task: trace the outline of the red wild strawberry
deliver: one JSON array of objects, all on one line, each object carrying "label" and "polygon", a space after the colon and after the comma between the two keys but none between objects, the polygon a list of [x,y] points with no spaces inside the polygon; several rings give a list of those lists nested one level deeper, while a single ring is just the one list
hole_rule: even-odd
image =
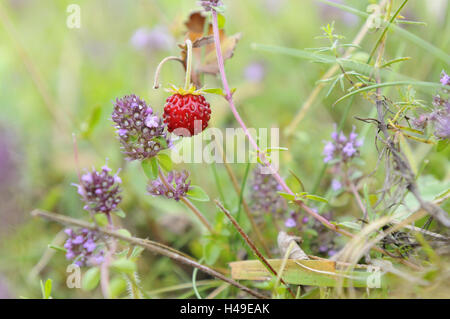
[{"label": "red wild strawberry", "polygon": [[[166,100],[163,117],[170,133],[177,129],[181,128],[186,129],[184,130],[178,130],[174,133],[180,136],[192,136],[203,131],[207,127],[211,112],[210,105],[206,100],[204,96],[199,93],[199,91],[189,90],[191,91],[177,90],[179,91],[172,95]],[[190,133],[190,135],[185,131],[187,129]]]}]

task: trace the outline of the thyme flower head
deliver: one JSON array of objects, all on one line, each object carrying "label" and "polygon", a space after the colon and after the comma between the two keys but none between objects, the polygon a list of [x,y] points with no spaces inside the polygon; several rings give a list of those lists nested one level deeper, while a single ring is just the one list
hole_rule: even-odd
[{"label": "thyme flower head", "polygon": [[220,0],[202,0],[197,3],[205,9],[205,11],[211,11],[214,7],[218,7],[223,5],[223,2]]},{"label": "thyme flower head", "polygon": [[324,162],[327,163],[333,160],[338,159],[343,160],[341,161],[346,162],[359,155],[359,149],[363,144],[363,139],[357,139],[358,135],[355,132],[355,126],[349,136],[345,136],[343,132],[337,133],[336,129],[331,135],[332,139],[331,141],[326,142],[323,152],[324,158]]},{"label": "thyme flower head", "polygon": [[72,184],[77,187],[79,193],[85,203],[84,209],[92,212],[109,214],[110,212],[115,211],[122,198],[119,194],[121,190],[119,186],[122,182],[120,177],[118,175],[119,171],[114,175],[110,175],[111,169],[105,164],[100,171],[96,171],[93,167],[92,171],[88,172],[81,176],[81,180],[80,184]]},{"label": "thyme flower head", "polygon": [[116,131],[121,144],[122,152],[126,155],[128,160],[142,160],[153,157],[158,154],[161,150],[166,149],[171,145],[170,141],[167,137],[167,133],[162,118],[158,116],[153,112],[152,108],[147,105],[145,101],[134,95],[128,95],[116,100],[114,104],[114,109],[112,115],[112,119],[115,124]]},{"label": "thyme flower head", "polygon": [[280,211],[287,206],[284,198],[277,193],[282,190],[281,186],[275,178],[270,174],[262,174],[260,165],[254,169],[253,176],[251,184],[251,198],[253,209],[256,211],[276,213]]},{"label": "thyme flower head", "polygon": [[154,196],[163,196],[170,199],[174,199],[178,201],[183,197],[184,197],[189,190],[191,182],[187,180],[189,176],[189,172],[184,170],[182,171],[170,171],[167,175],[166,179],[168,186],[163,182],[159,176],[158,179],[149,182],[147,189],[149,193]]},{"label": "thyme flower head", "polygon": [[88,229],[81,229],[77,231],[69,228],[64,231],[69,237],[63,247],[67,250],[66,255],[67,260],[73,260],[75,264],[81,267],[88,265],[97,265],[103,262],[104,257],[104,251],[98,248],[97,242],[99,238],[96,232],[92,231]]}]

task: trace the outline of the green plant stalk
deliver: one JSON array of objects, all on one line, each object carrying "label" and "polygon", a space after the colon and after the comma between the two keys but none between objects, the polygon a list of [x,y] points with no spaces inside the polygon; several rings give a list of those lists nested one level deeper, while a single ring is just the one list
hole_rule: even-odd
[{"label": "green plant stalk", "polygon": [[385,36],[389,28],[405,5],[407,4],[408,0],[404,0],[404,1],[397,10],[392,17],[388,23],[385,27],[381,35],[380,36],[371,52],[367,61],[367,64],[369,64],[382,40]]},{"label": "green plant stalk", "polygon": [[189,90],[190,85],[191,81],[192,61],[192,44],[191,40],[188,39],[185,41],[187,53],[186,70],[186,75],[184,88],[185,90]]}]

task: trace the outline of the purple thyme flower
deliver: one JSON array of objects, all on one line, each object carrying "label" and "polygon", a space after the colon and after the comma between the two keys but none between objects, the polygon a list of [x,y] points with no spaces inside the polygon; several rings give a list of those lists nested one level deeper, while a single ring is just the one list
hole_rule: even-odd
[{"label": "purple thyme flower", "polygon": [[223,5],[222,1],[220,0],[201,0],[197,3],[205,9],[205,11],[210,11],[214,8],[212,7],[218,7]]},{"label": "purple thyme flower", "polygon": [[440,83],[443,85],[450,85],[450,77],[444,70],[441,72]]},{"label": "purple thyme flower", "polygon": [[355,127],[354,127],[348,138],[341,132],[338,134],[336,130],[331,134],[332,141],[326,142],[323,152],[324,158],[325,163],[329,162],[334,159],[340,159],[345,162],[353,158],[359,154],[359,149],[363,144],[362,139],[357,139],[358,136],[355,132]]},{"label": "purple thyme flower", "polygon": [[337,191],[341,189],[342,187],[342,185],[340,181],[336,179],[333,179],[331,184],[331,188],[335,191]]},{"label": "purple thyme flower", "polygon": [[82,175],[80,184],[72,184],[78,188],[78,192],[82,197],[86,204],[83,209],[97,213],[104,213],[108,215],[111,212],[117,209],[117,205],[121,202],[120,189],[119,185],[122,181],[118,175],[118,171],[114,176],[110,174],[111,169],[105,164],[100,171],[93,170]]},{"label": "purple thyme flower", "polygon": [[269,212],[276,213],[282,210],[286,205],[284,198],[280,196],[277,192],[282,190],[281,186],[271,174],[262,174],[260,165],[254,169],[252,182],[251,189],[252,187],[251,199],[253,203],[253,209],[256,211]]},{"label": "purple thyme flower", "polygon": [[122,146],[123,153],[127,155],[127,160],[143,160],[155,156],[162,150],[170,147],[170,141],[167,137],[167,133],[162,118],[157,116],[144,100],[133,94],[116,100],[114,106],[114,110],[112,114],[112,120],[116,123],[115,128]]},{"label": "purple thyme flower", "polygon": [[187,171],[183,170],[184,171],[170,171],[167,175],[166,180],[170,187],[167,187],[160,177],[157,179],[149,182],[147,189],[150,194],[154,196],[163,196],[170,199],[174,199],[178,201],[183,197],[184,197],[189,190],[190,186],[190,181],[187,181],[189,174]]},{"label": "purple thyme flower", "polygon": [[64,231],[69,237],[63,247],[67,250],[66,255],[67,260],[73,260],[75,264],[81,267],[88,265],[97,265],[103,262],[104,251],[98,248],[97,242],[99,238],[97,233],[88,229],[82,229],[75,231],[69,228]]},{"label": "purple thyme flower", "polygon": [[264,65],[260,62],[253,62],[248,65],[247,66],[244,71],[244,77],[247,81],[252,82],[262,82],[265,76],[266,71]]},{"label": "purple thyme flower", "polygon": [[285,225],[287,228],[291,228],[296,226],[297,224],[295,219],[291,217],[289,218],[285,221]]},{"label": "purple thyme flower", "polygon": [[422,114],[412,120],[412,124],[415,128],[423,130],[427,126],[428,120],[428,114]]},{"label": "purple thyme flower", "polygon": [[130,42],[133,47],[138,50],[145,50],[149,52],[160,51],[166,51],[170,49],[174,44],[175,40],[166,28],[162,26],[157,26],[151,29],[147,28],[141,28],[137,29],[131,38]]},{"label": "purple thyme flower", "polygon": [[446,107],[436,110],[430,115],[430,119],[433,121],[435,129],[434,135],[439,138],[444,139],[446,139],[450,137],[450,103],[447,102],[447,103]]}]

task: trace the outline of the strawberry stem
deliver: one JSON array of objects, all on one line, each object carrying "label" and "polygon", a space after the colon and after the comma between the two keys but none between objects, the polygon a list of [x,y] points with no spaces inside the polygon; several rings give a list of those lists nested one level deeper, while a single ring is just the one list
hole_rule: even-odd
[{"label": "strawberry stem", "polygon": [[186,74],[184,90],[189,90],[190,86],[191,79],[192,61],[192,44],[191,40],[187,39],[185,43],[186,45],[187,54],[186,69]]}]

